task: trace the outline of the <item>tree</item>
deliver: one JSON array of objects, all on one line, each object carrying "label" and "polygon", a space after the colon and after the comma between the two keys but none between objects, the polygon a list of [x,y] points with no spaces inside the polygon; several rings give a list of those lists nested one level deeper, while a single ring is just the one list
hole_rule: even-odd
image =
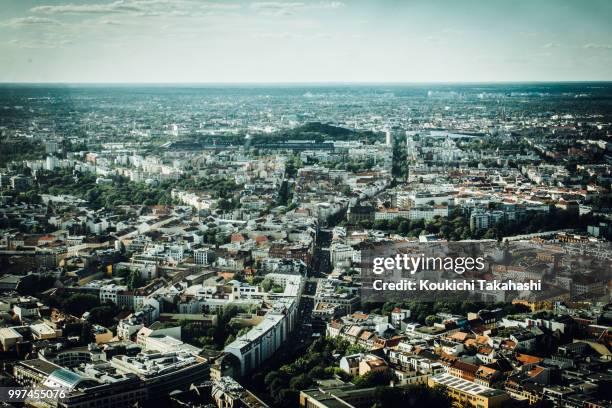
[{"label": "tree", "polygon": [[494,228],[489,228],[485,233],[483,236],[484,239],[492,239],[497,237],[498,233],[496,229]]},{"label": "tree", "polygon": [[225,347],[226,346],[234,341],[237,338],[234,335],[230,334],[226,339],[224,343]]},{"label": "tree", "polygon": [[92,324],[90,322],[86,321],[82,324],[81,328],[81,332],[79,337],[80,341],[81,344],[86,345],[92,342],[94,339],[92,328]]},{"label": "tree", "polygon": [[279,375],[277,371],[271,371],[265,376],[264,381],[265,385],[269,385],[275,380],[279,377]]},{"label": "tree", "polygon": [[278,194],[278,199],[277,201],[278,205],[282,205],[284,206],[288,204],[290,197],[290,192],[289,185],[287,181],[288,180],[283,180],[283,181],[280,186]]},{"label": "tree", "polygon": [[293,377],[290,381],[290,388],[295,391],[299,391],[305,389],[306,389],[311,386],[313,382],[311,380],[306,374],[300,374],[300,375]]},{"label": "tree", "polygon": [[279,406],[286,407],[295,406],[298,404],[299,396],[299,392],[289,389],[282,389],[279,393],[276,400],[279,404]]},{"label": "tree", "polygon": [[391,370],[386,370],[384,371],[371,371],[361,376],[357,377],[354,381],[355,386],[358,388],[367,388],[379,386],[384,386],[388,385],[391,381],[396,379],[395,376]]},{"label": "tree", "polygon": [[380,408],[389,408],[397,406],[397,402],[402,400],[404,395],[401,389],[394,387],[377,387],[374,391],[374,398],[375,402],[373,407]]},{"label": "tree", "polygon": [[91,322],[107,327],[113,326],[115,322],[114,318],[119,311],[116,305],[110,302],[100,306],[95,307],[90,310],[90,318]]},{"label": "tree", "polygon": [[260,284],[261,287],[265,292],[269,292],[271,289],[273,284],[271,280],[269,278],[265,278]]},{"label": "tree", "polygon": [[129,290],[133,290],[142,286],[143,282],[141,278],[140,273],[136,270],[132,270],[134,271],[130,271],[126,278],[126,284]]},{"label": "tree", "polygon": [[80,317],[87,311],[99,306],[99,300],[97,296],[89,294],[84,294],[78,293],[70,296],[61,302],[62,309],[73,315]]},{"label": "tree", "polygon": [[434,315],[430,315],[425,318],[425,323],[429,326],[433,326],[435,322],[436,323],[441,321],[441,320],[438,316]]},{"label": "tree", "polygon": [[222,245],[226,244],[229,240],[229,236],[221,234],[217,234],[215,237],[215,244],[219,246]]}]

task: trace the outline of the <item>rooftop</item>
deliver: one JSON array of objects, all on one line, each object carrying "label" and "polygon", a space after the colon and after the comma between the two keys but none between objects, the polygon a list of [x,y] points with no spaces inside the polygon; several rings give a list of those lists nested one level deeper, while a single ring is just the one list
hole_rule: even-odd
[{"label": "rooftop", "polygon": [[487,397],[492,397],[498,395],[504,394],[504,392],[500,390],[494,389],[468,381],[449,374],[439,374],[430,378],[437,384],[440,384],[450,388],[456,389],[471,395],[475,395]]}]

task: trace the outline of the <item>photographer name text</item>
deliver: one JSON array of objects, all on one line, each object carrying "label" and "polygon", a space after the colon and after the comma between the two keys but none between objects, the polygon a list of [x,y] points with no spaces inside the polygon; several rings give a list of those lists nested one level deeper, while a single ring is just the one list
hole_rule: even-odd
[{"label": "photographer name text", "polygon": [[387,282],[380,279],[372,281],[372,289],[379,291],[473,291],[477,290],[484,291],[541,291],[541,280],[531,280],[524,282],[517,282],[510,280],[506,281],[488,280],[449,280],[439,281],[421,280],[417,281],[405,279]]}]

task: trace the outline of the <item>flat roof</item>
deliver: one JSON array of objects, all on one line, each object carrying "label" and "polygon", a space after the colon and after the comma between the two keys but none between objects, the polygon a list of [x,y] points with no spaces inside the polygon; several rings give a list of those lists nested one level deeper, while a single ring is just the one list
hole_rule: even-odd
[{"label": "flat roof", "polygon": [[24,360],[18,363],[36,371],[41,372],[47,375],[51,374],[55,371],[62,368],[62,367],[44,360],[36,358],[38,359]]},{"label": "flat roof", "polygon": [[55,334],[55,330],[51,327],[45,323],[37,323],[39,324],[34,324],[30,326],[30,329],[32,329],[37,332],[41,334]]},{"label": "flat roof", "polygon": [[12,328],[0,328],[0,337],[5,338],[19,338],[23,336],[16,330]]},{"label": "flat roof", "polygon": [[444,373],[436,375],[430,378],[436,383],[441,384],[447,387],[462,391],[468,394],[489,397],[505,394],[502,391],[495,389],[469,381],[463,379],[449,374]]},{"label": "flat roof", "polygon": [[0,282],[5,283],[15,283],[15,284],[19,283],[23,276],[13,275],[3,275],[5,276],[0,276]]}]

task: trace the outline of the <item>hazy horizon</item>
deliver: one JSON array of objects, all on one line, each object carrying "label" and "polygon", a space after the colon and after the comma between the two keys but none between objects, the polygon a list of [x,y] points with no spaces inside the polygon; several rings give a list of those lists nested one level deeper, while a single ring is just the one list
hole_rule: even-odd
[{"label": "hazy horizon", "polygon": [[513,1],[392,0],[232,1],[157,0],[3,0],[0,16],[0,83],[151,84],[284,84],[341,83],[376,84],[578,82],[612,82],[612,3],[602,0],[579,2],[569,0]]},{"label": "hazy horizon", "polygon": [[504,85],[573,84],[612,84],[612,80],[554,80],[550,81],[542,80],[514,81],[507,81],[500,80],[496,81],[432,81],[410,82],[392,82],[380,81],[376,82],[362,81],[347,82],[331,81],[278,82],[166,82],[59,82],[37,82],[33,81],[29,82],[0,82],[0,86],[5,85],[55,85],[114,86],[186,86],[404,86],[439,85]]},{"label": "hazy horizon", "polygon": [[612,85],[612,80],[556,81],[542,81],[535,80],[531,81],[456,81],[452,82],[446,81],[400,82],[325,82],[322,81],[313,82],[0,82],[0,86],[90,86],[94,87],[103,86],[129,87],[127,86],[142,87],[243,87],[249,86],[254,87],[300,87],[304,86],[317,87],[352,86],[361,87],[369,87],[384,86],[389,87],[432,86],[486,86],[488,85],[493,86],[498,85],[502,86],[523,85],[586,85],[591,84]]}]

